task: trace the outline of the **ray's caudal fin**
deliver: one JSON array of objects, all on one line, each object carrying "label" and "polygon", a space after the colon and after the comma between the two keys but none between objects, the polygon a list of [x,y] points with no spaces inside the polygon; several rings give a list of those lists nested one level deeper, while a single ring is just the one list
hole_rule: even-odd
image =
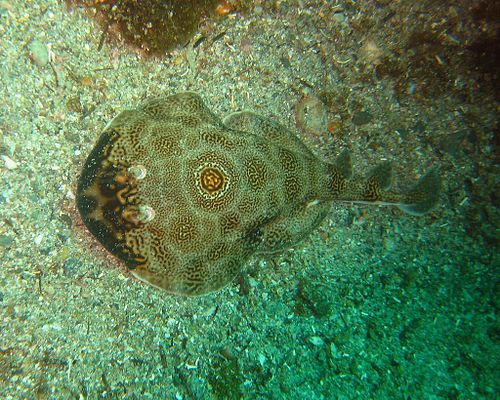
[{"label": "ray's caudal fin", "polygon": [[360,203],[369,203],[383,205],[395,205],[410,215],[422,215],[430,211],[438,204],[441,191],[441,180],[436,169],[432,170],[425,175],[413,186],[405,192],[399,193],[390,190],[392,185],[393,177],[393,170],[390,162],[382,162],[372,170],[365,179],[355,178],[351,181],[352,167],[350,154],[345,151],[340,154],[335,163],[328,166],[328,186],[332,200]]},{"label": "ray's caudal fin", "polygon": [[432,210],[438,204],[441,191],[441,179],[436,169],[433,169],[421,178],[407,193],[403,203],[399,205],[399,208],[408,213],[414,215],[422,215]]}]

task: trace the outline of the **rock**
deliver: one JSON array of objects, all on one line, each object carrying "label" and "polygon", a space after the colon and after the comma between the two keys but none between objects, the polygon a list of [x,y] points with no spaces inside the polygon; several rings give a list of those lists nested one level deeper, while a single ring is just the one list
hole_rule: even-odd
[{"label": "rock", "polygon": [[352,121],[354,125],[360,126],[365,125],[371,122],[373,118],[371,114],[365,111],[359,111],[361,112],[356,112],[353,116]]},{"label": "rock", "polygon": [[47,46],[39,41],[35,39],[30,43],[29,47],[29,57],[38,67],[42,67],[46,66],[49,62],[49,52]]},{"label": "rock", "polygon": [[0,235],[0,247],[8,247],[14,242],[13,238],[4,234],[2,235]]},{"label": "rock", "polygon": [[324,341],[321,337],[317,336],[313,336],[309,338],[309,341],[315,346],[322,346],[324,345]]},{"label": "rock", "polygon": [[295,106],[295,115],[296,125],[300,131],[311,137],[318,137],[327,130],[328,118],[328,110],[324,103],[318,98],[312,95],[305,95]]},{"label": "rock", "polygon": [[4,161],[4,166],[9,170],[13,170],[17,168],[18,168],[18,164],[13,160],[9,157],[4,155],[2,157]]}]

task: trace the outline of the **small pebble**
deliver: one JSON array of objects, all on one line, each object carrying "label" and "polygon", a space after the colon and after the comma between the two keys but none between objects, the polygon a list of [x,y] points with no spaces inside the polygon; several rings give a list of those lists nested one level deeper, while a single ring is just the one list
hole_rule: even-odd
[{"label": "small pebble", "polygon": [[334,15],[334,19],[339,23],[344,23],[346,19],[345,14],[342,12],[336,12]]},{"label": "small pebble", "polygon": [[396,134],[398,134],[401,139],[401,140],[405,140],[409,135],[409,134],[408,130],[402,127],[403,128],[396,128],[395,130]]},{"label": "small pebble", "polygon": [[365,125],[371,122],[372,120],[372,115],[369,113],[365,111],[359,111],[361,112],[356,112],[353,116],[352,120],[353,124],[358,126]]},{"label": "small pebble", "polygon": [[324,341],[321,337],[315,336],[311,336],[309,340],[315,346],[320,346],[324,345]]},{"label": "small pebble", "polygon": [[217,307],[216,305],[212,305],[212,306],[205,310],[202,314],[203,317],[210,317],[214,315],[217,309]]},{"label": "small pebble", "polygon": [[[38,234],[33,241],[34,244],[38,246],[41,244],[45,237],[43,234]],[[41,219],[41,214],[40,216],[36,219]],[[34,216],[36,215],[34,214],[33,214]]]},{"label": "small pebble", "polygon": [[0,235],[0,247],[6,247],[10,246],[13,242],[13,238],[9,236],[5,235]]},{"label": "small pebble", "polygon": [[259,353],[258,359],[261,366],[262,366],[263,368],[266,363],[267,359],[265,355],[261,353],[260,355]]},{"label": "small pebble", "polygon": [[29,48],[29,55],[32,61],[39,67],[43,67],[47,65],[49,61],[49,54],[47,46],[39,41],[35,39],[30,43]]},{"label": "small pebble", "polygon": [[249,286],[253,288],[257,287],[259,284],[257,280],[252,277],[249,277],[248,280]]},{"label": "small pebble", "polygon": [[18,168],[18,164],[8,156],[2,156],[2,157],[4,161],[4,166],[9,170],[13,170],[17,168]]},{"label": "small pebble", "polygon": [[417,86],[414,82],[409,82],[407,90],[407,94],[409,95],[413,95],[416,92]]}]

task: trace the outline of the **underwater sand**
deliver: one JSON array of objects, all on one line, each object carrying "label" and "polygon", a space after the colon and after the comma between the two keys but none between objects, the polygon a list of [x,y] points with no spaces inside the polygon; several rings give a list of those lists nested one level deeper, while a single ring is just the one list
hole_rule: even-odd
[{"label": "underwater sand", "polygon": [[[314,0],[256,1],[248,12],[233,14],[204,27],[207,38],[194,49],[192,43],[161,60],[143,60],[121,44],[105,43],[100,51],[101,29],[79,9],[69,13],[62,1],[0,1],[0,399],[498,399],[500,327],[497,316],[499,296],[498,211],[498,102],[494,91],[497,48],[480,47],[499,21],[484,2],[457,1],[453,2],[371,1],[362,2]],[[220,292],[197,298],[174,297],[133,279],[88,235],[75,209],[75,185],[85,159],[106,123],[116,114],[150,96],[185,90],[200,92],[209,107],[220,116],[248,108],[298,130],[297,134],[321,157],[332,160],[346,147],[353,153],[354,173],[363,175],[381,160],[393,160],[399,187],[406,188],[432,167],[438,167],[445,183],[441,204],[434,212],[421,217],[409,216],[394,208],[334,203],[325,223],[301,245],[277,257],[253,260],[238,280]]]}]

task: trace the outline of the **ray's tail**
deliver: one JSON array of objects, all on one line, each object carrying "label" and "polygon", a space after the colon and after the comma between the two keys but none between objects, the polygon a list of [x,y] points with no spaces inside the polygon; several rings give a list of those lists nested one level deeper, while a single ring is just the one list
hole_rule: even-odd
[{"label": "ray's tail", "polygon": [[441,190],[441,179],[437,170],[432,170],[425,175],[413,186],[407,191],[400,193],[391,190],[393,179],[393,171],[391,163],[384,162],[376,166],[365,179],[351,178],[352,170],[351,158],[348,152],[342,152],[335,163],[329,166],[329,186],[333,200],[360,203],[368,203],[382,205],[393,205],[412,215],[422,215],[434,209],[439,201]]}]

